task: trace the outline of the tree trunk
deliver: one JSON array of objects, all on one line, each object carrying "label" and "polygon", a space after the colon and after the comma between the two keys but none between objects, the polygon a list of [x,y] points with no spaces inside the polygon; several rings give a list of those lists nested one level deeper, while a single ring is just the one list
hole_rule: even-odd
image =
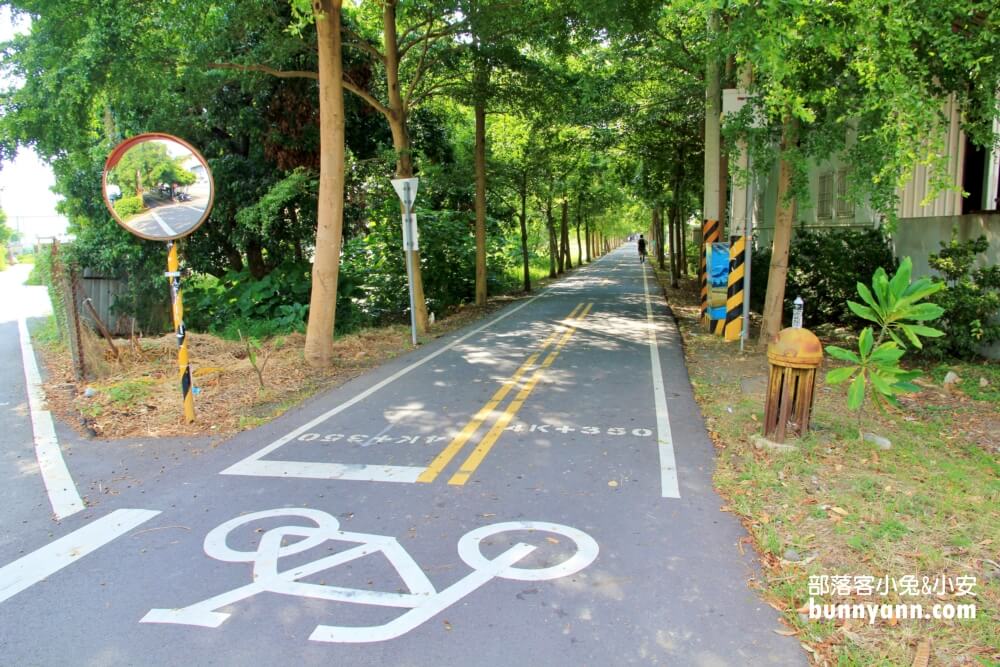
[{"label": "tree trunk", "polygon": [[521,208],[519,218],[521,237],[521,244],[524,278],[524,292],[531,292],[530,265],[530,260],[528,250],[528,236],[526,206],[528,191],[527,176],[528,178],[527,170],[523,170],[520,191]]},{"label": "tree trunk", "polygon": [[[709,53],[706,63],[706,100],[704,126],[704,168],[703,219],[719,221],[720,209],[719,205],[721,197],[720,192],[721,153],[720,149],[721,135],[721,93],[720,68],[715,51]],[[716,38],[719,31],[720,14],[719,10],[711,10],[708,17],[708,33],[711,39]]]},{"label": "tree trunk", "polygon": [[668,231],[670,251],[671,286],[676,289],[679,285],[680,254],[679,247],[680,231],[679,227],[682,196],[683,179],[682,166],[685,160],[685,154],[683,147],[678,153],[674,171],[674,179],[671,203],[668,212]]},{"label": "tree trunk", "polygon": [[678,221],[678,234],[680,257],[680,272],[685,278],[689,276],[688,269],[687,244],[686,233],[686,224],[684,220],[683,212],[680,211]]},{"label": "tree trunk", "polygon": [[577,265],[582,267],[583,261],[583,255],[584,251],[583,244],[581,240],[582,205],[582,200],[578,200],[578,207],[576,219],[576,233],[578,248],[578,260]]},{"label": "tree trunk", "polygon": [[568,197],[564,194],[562,202],[561,219],[561,232],[562,254],[560,262],[564,270],[568,270],[572,269],[571,253],[569,247],[569,242],[570,238],[569,234],[568,215]]},{"label": "tree trunk", "polygon": [[668,233],[670,249],[669,257],[670,261],[671,287],[677,289],[679,286],[678,280],[679,276],[679,259],[678,252],[676,214],[678,207],[676,192],[668,212]]},{"label": "tree trunk", "polygon": [[239,251],[226,240],[224,243],[224,252],[226,256],[229,269],[235,272],[241,271],[244,267],[243,257]]},{"label": "tree trunk", "polygon": [[562,217],[556,228],[557,260],[557,273],[562,275],[565,271],[565,251]]},{"label": "tree trunk", "polygon": [[487,301],[486,233],[486,156],[485,141],[486,131],[485,90],[489,75],[486,64],[480,58],[476,65],[475,130],[475,145],[474,149],[475,175],[475,300],[477,306],[485,306]]},{"label": "tree trunk", "polygon": [[[383,31],[386,79],[389,104],[389,123],[397,159],[396,170],[396,178],[409,178],[413,176],[412,150],[407,128],[407,116],[400,90],[399,75],[399,53],[395,20],[396,16],[395,10],[396,2],[383,2]],[[423,287],[419,251],[411,251],[412,275],[414,298],[414,312],[417,331],[423,334],[427,329],[427,310]]]},{"label": "tree trunk", "polygon": [[783,306],[788,264],[788,256],[793,224],[794,200],[788,197],[791,180],[791,165],[787,158],[787,153],[794,147],[797,133],[797,123],[792,119],[786,119],[782,136],[777,198],[777,208],[768,280],[759,341],[766,344],[779,333],[782,327]]},{"label": "tree trunk", "polygon": [[549,236],[550,279],[557,277],[558,247],[554,219],[552,213],[552,198],[550,191],[546,204],[546,223]]},{"label": "tree trunk", "polygon": [[654,209],[654,222],[656,233],[656,241],[657,245],[656,252],[659,268],[665,270],[665,240],[663,215],[661,206],[657,204]]},{"label": "tree trunk", "polygon": [[256,240],[252,240],[247,243],[246,251],[247,259],[247,264],[250,274],[255,280],[259,280],[266,276],[268,271],[266,265],[263,255],[263,250],[260,242]]},{"label": "tree trunk", "polygon": [[592,237],[589,218],[585,217],[585,234],[586,256],[586,260],[589,264],[592,260]]},{"label": "tree trunk", "polygon": [[317,28],[320,99],[320,176],[318,196],[317,227],[310,307],[304,352],[305,360],[314,367],[324,367],[333,363],[333,343],[344,206],[345,129],[342,81],[343,73],[341,55],[341,14],[342,0],[313,0],[313,7]]},{"label": "tree trunk", "polygon": [[723,142],[720,141],[719,178],[719,188],[718,219],[720,223],[720,228],[721,240],[728,241],[726,234],[727,227],[725,223],[728,215],[728,190],[729,168],[728,154],[724,150]]}]

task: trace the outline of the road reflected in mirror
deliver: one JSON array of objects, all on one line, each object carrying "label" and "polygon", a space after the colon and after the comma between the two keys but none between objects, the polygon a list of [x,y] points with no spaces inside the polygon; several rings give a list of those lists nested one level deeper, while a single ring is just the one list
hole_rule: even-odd
[{"label": "road reflected in mirror", "polygon": [[190,234],[206,219],[211,208],[214,192],[212,176],[205,160],[193,147],[178,138],[160,134],[149,134],[136,137],[125,142],[115,149],[109,158],[104,173],[104,198],[109,209],[117,221],[130,232],[145,239],[161,241],[173,240]]}]

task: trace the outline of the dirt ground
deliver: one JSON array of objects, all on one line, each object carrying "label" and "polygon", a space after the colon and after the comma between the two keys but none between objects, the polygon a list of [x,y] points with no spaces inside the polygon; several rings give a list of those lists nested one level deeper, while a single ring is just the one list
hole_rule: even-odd
[{"label": "dirt ground", "polygon": [[[409,326],[397,325],[359,331],[336,339],[334,344],[336,361],[330,368],[316,369],[305,363],[303,352],[305,336],[297,333],[260,342],[260,347],[248,349],[246,344],[205,334],[188,333],[187,340],[193,379],[196,421],[185,423],[181,401],[176,337],[171,333],[160,337],[114,341],[120,358],[115,360],[106,341],[85,332],[85,354],[91,373],[86,381],[75,381],[70,355],[63,346],[38,345],[48,371],[45,391],[51,412],[85,436],[106,439],[178,436],[226,436],[267,422],[313,394],[347,381],[411,349]],[[427,342],[478,319],[510,302],[513,297],[498,297],[483,308],[467,306],[436,322],[420,342]],[[259,377],[252,359],[261,370]]]}]

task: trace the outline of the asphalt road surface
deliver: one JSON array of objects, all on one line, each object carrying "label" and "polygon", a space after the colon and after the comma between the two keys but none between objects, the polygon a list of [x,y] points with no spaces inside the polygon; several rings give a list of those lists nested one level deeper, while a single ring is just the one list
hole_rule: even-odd
[{"label": "asphalt road surface", "polygon": [[[45,316],[51,312],[45,287],[27,287],[22,284],[30,272],[31,265],[16,265],[0,273],[0,292],[3,296],[0,308],[0,378],[0,448],[0,562],[1,566],[27,544],[24,529],[30,522],[46,525],[52,530],[59,529],[48,520],[52,512],[39,473],[33,442],[33,435],[20,348],[19,321],[28,321]],[[0,639],[5,632],[7,605],[0,605]],[[4,656],[0,651],[0,664],[6,664]]]},{"label": "asphalt road surface", "polygon": [[[3,496],[0,548],[0,665],[209,665],[279,664],[334,665],[806,665],[796,639],[778,635],[778,615],[746,586],[756,567],[737,547],[744,531],[711,488],[714,452],[692,397],[676,329],[633,243],[574,273],[532,299],[522,300],[476,325],[433,342],[319,397],[265,426],[222,443],[174,441],[81,442],[59,429],[67,464],[88,508],[55,522],[30,463],[9,453],[30,451],[21,413],[4,409],[3,479],[19,489]],[[1,326],[3,351],[13,330]]]},{"label": "asphalt road surface", "polygon": [[208,200],[207,195],[193,196],[189,201],[167,203],[151,207],[145,212],[129,219],[126,224],[132,230],[148,237],[169,239],[189,233],[200,220],[206,208]]}]

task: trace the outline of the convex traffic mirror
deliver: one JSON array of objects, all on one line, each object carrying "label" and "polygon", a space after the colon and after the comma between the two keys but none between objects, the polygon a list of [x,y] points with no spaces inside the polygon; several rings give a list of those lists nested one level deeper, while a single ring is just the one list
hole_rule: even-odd
[{"label": "convex traffic mirror", "polygon": [[103,176],[103,193],[106,204],[117,222],[131,233],[148,240],[168,241],[187,236],[200,226],[209,215],[214,197],[214,183],[206,160],[193,146],[176,137],[159,132],[135,136],[116,147],[107,160]]}]

